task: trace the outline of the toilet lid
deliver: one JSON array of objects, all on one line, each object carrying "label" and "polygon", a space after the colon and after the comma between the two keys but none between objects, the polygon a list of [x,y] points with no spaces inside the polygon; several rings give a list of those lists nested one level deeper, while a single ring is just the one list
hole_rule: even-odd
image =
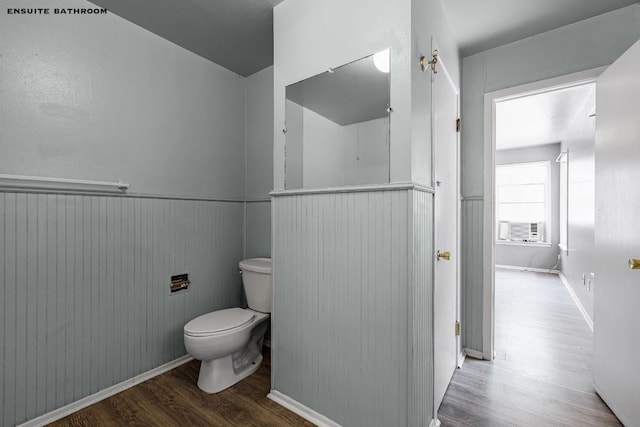
[{"label": "toilet lid", "polygon": [[199,336],[208,335],[237,328],[253,320],[255,314],[251,311],[239,308],[231,308],[216,311],[202,315],[188,322],[184,327],[184,333],[191,336]]},{"label": "toilet lid", "polygon": [[239,262],[239,266],[241,270],[254,272],[266,274],[272,274],[272,260],[269,258],[253,258],[251,259],[247,259]]}]

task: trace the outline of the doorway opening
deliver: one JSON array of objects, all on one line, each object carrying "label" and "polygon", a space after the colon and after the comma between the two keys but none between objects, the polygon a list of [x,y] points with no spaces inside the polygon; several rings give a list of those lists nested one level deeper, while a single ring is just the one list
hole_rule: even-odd
[{"label": "doorway opening", "polygon": [[[555,274],[567,281],[561,270],[570,265],[565,271],[573,283],[584,274],[584,284],[590,283],[588,266],[592,264],[593,251],[594,183],[587,177],[593,174],[595,95],[595,79],[604,70],[600,68],[485,94],[485,168],[488,172],[485,181],[484,222],[484,283],[483,358],[489,360],[506,355],[508,341],[497,341],[497,320],[508,321],[497,305],[505,300],[498,293],[504,288],[497,285],[497,279],[506,280],[510,275],[502,272],[526,271],[530,274]],[[593,294],[586,288],[571,287],[565,280],[566,287],[586,318],[591,318]],[[578,221],[591,231],[579,234],[576,240],[570,243],[569,215],[578,214]],[[570,164],[582,173],[569,175]],[[573,185],[573,200],[570,196],[569,185]],[[579,192],[576,185],[584,187]],[[584,195],[581,200],[575,195]]]},{"label": "doorway opening", "polygon": [[[569,425],[622,425],[594,389],[593,371],[594,349],[591,323],[584,321],[593,313],[584,294],[593,290],[594,280],[589,274],[575,278],[578,270],[591,271],[595,249],[590,254],[586,229],[593,229],[595,178],[587,179],[589,170],[593,176],[595,156],[594,131],[594,81],[603,70],[599,69],[487,94],[485,98],[485,165],[484,230],[484,306],[482,355],[471,355],[454,377],[439,410],[439,415],[444,421],[472,420],[489,425],[508,423],[528,425],[534,418],[538,424],[554,424],[560,421]],[[572,128],[582,121],[583,132],[566,133],[544,138],[539,135],[549,126],[537,121],[537,115],[563,119]],[[531,108],[520,111],[521,106],[528,103],[541,103],[538,112]],[[563,99],[550,104],[542,100],[554,97]],[[522,146],[510,146],[519,139],[525,142]],[[589,243],[595,248],[592,232]],[[476,360],[478,356],[493,363]],[[524,258],[518,250],[528,253]]]}]

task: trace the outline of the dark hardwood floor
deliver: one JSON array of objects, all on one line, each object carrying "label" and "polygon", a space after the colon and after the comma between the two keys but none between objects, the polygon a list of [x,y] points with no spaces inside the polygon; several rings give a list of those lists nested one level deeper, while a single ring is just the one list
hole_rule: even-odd
[{"label": "dark hardwood floor", "polygon": [[439,410],[439,417],[443,427],[518,426],[617,426],[622,425],[595,392],[592,382],[592,333],[558,276],[551,274],[496,269],[496,359],[490,362],[467,358],[462,368],[456,371]]},{"label": "dark hardwood floor", "polygon": [[[496,270],[496,359],[491,362],[467,358],[462,368],[456,371],[439,410],[439,417],[443,427],[557,426],[617,426],[621,425],[595,392],[592,383],[592,334],[564,286],[556,275],[505,270]],[[255,374],[221,393],[210,395],[199,390],[196,385],[200,362],[193,361],[71,415],[50,425],[62,426],[312,426],[312,424],[266,398],[270,388],[270,356],[267,348],[264,363]]]},{"label": "dark hardwood floor", "polygon": [[314,426],[312,424],[265,397],[270,392],[270,364],[269,349],[265,348],[265,358],[258,371],[244,380],[222,392],[210,395],[201,391],[196,385],[200,361],[193,361],[164,374],[144,382],[118,394],[75,413],[49,425],[54,427],[71,426],[273,426]]}]

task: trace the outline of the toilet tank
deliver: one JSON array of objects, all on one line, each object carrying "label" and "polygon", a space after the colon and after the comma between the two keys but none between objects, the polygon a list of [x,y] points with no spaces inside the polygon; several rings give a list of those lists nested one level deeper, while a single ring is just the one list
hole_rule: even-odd
[{"label": "toilet tank", "polygon": [[253,310],[265,313],[271,313],[272,307],[272,266],[270,258],[254,258],[241,261],[239,265],[242,272],[242,280],[249,308]]}]

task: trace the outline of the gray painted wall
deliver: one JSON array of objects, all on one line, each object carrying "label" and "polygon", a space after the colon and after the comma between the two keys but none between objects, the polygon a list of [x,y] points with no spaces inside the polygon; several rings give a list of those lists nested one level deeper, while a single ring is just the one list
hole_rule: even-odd
[{"label": "gray painted wall", "polygon": [[[209,311],[240,305],[241,287],[236,264],[241,258],[242,203],[45,194],[0,193],[0,269],[2,281],[0,311],[1,378],[0,425],[15,425],[56,409],[185,355],[182,328],[188,320]],[[190,272],[191,286],[187,292],[169,295],[170,275]]]},{"label": "gray painted wall", "polygon": [[[272,359],[272,388],[342,424],[355,426],[428,425],[433,417],[433,390],[431,318],[433,220],[431,216],[433,195],[429,193],[414,195],[415,191],[393,190],[378,190],[365,193],[294,194],[282,193],[274,196],[274,335]],[[457,50],[440,0],[388,2],[381,0],[365,2],[358,0],[314,0],[305,2],[285,1],[274,8],[274,189],[283,190],[285,184],[285,137],[281,131],[285,116],[285,86],[386,48],[391,50],[391,73],[390,178],[392,183],[416,180],[427,185],[431,183],[431,110],[430,77],[416,66],[421,55],[430,55],[432,35],[439,41],[442,53],[446,51],[451,74],[455,82],[459,81],[459,64]]]},{"label": "gray painted wall", "polygon": [[[394,192],[312,194],[274,197],[273,224],[274,300],[272,350],[272,389],[343,425],[360,426],[408,425],[409,344],[407,322],[410,246],[408,231],[409,206],[407,190]],[[285,86],[389,47],[391,51],[391,104],[397,112],[391,120],[391,179],[407,182],[410,178],[409,126],[410,112],[409,67],[410,1],[404,0],[393,4],[380,0],[364,3],[358,0],[316,0],[301,2],[287,0],[274,8],[274,186],[277,191],[285,188],[285,137],[280,130],[285,121]],[[427,359],[424,366],[431,367]]]},{"label": "gray painted wall", "polygon": [[562,143],[562,151],[569,151],[568,160],[568,235],[568,252],[561,252],[561,271],[565,277],[588,314],[593,320],[593,288],[583,283],[582,277],[583,273],[591,281],[590,273],[594,272],[596,259],[595,252],[595,142],[593,127],[590,132],[575,137]]},{"label": "gray painted wall", "polygon": [[[410,73],[411,109],[410,131],[411,147],[411,181],[421,185],[432,186],[432,165],[431,160],[432,148],[431,139],[432,135],[431,126],[431,76],[429,72],[423,72],[420,67],[416,65],[421,56],[431,57],[433,50],[437,48],[439,52],[440,68],[446,67],[455,87],[460,88],[461,83],[461,63],[457,45],[441,0],[411,0],[411,26],[412,30],[411,45],[411,56],[408,68]],[[396,107],[393,103],[393,86],[392,88],[392,105],[394,112],[391,116],[392,129],[397,116],[395,112]],[[391,142],[392,147],[397,142],[392,137]],[[392,182],[394,181],[392,172]]]},{"label": "gray painted wall", "polygon": [[273,116],[273,67],[269,67],[246,78],[246,192],[245,237],[245,258],[271,257],[271,206],[269,194],[273,187],[273,131],[274,127]]},{"label": "gray painted wall", "polygon": [[547,269],[551,269],[557,264],[559,252],[558,244],[559,240],[559,196],[560,166],[555,161],[561,151],[560,143],[531,147],[496,151],[496,165],[542,161],[549,161],[551,174],[550,185],[550,207],[551,223],[546,232],[550,234],[551,247],[545,247],[508,244],[497,242],[495,252],[495,264],[501,265]]},{"label": "gray painted wall", "polygon": [[[0,56],[0,90],[2,94],[0,138],[0,169],[4,173],[112,181],[120,179],[131,182],[130,193],[236,198],[244,198],[245,83],[243,78],[112,14],[87,16],[41,15],[17,16],[4,13],[0,15]],[[64,0],[60,7],[88,7],[83,0]],[[48,0],[32,0],[28,7],[52,7]]]},{"label": "gray painted wall", "polygon": [[[391,191],[274,197],[274,287],[272,387],[344,426],[378,426],[407,425],[408,394],[407,379],[411,378],[407,326],[414,304],[408,294],[409,226],[407,222],[410,192],[404,191]],[[428,354],[421,368],[428,367]]]},{"label": "gray painted wall", "polygon": [[474,283],[481,287],[482,277],[476,276],[483,271],[483,216],[484,202],[482,198],[471,198],[463,198],[461,205],[461,258],[462,262],[461,269],[461,332],[463,347],[473,349],[482,349],[483,325],[482,318],[477,316],[477,307],[483,305],[483,295],[482,290],[469,285]]},{"label": "gray painted wall", "polygon": [[[267,200],[272,180],[272,80],[269,69],[246,80],[111,14],[95,16],[9,16],[0,14],[0,93],[0,172],[96,180],[130,180],[130,197],[12,192],[0,192],[0,315],[1,387],[0,425],[13,425],[31,419],[184,355],[181,329],[187,320],[205,312],[241,304],[241,287],[237,264],[244,255],[269,255],[269,203],[248,203],[243,224],[244,198]],[[170,296],[167,289],[170,274],[190,272],[192,288],[184,294]],[[64,0],[63,7],[87,7],[81,0]],[[34,0],[29,7],[50,7],[49,1]],[[243,249],[244,225],[251,236]],[[197,199],[235,199],[229,202]]]},{"label": "gray painted wall", "polygon": [[391,120],[391,147],[390,154],[391,182],[408,182],[411,178],[410,152],[411,86],[410,67],[415,65],[409,43],[411,39],[411,5],[409,0],[391,3],[380,0],[369,2],[358,0],[341,1],[335,0],[297,2],[287,0],[274,7],[274,190],[285,189],[285,135],[281,132],[285,124],[285,90],[286,86],[382,50],[390,47],[390,78],[391,104],[394,110]]},{"label": "gray painted wall", "polygon": [[[636,4],[619,10],[464,58],[463,62],[462,105],[462,193],[469,202],[463,202],[463,222],[471,225],[462,236],[463,245],[473,245],[477,236],[482,235],[482,221],[464,216],[475,210],[464,207],[464,203],[475,203],[475,199],[484,197],[484,93],[567,74],[610,64],[635,42],[640,36],[640,5]],[[469,327],[476,331],[471,337],[465,330],[463,335],[466,339],[465,346],[482,352],[482,337],[481,328],[483,316],[482,294],[483,284],[483,265],[463,261],[463,295],[467,296],[464,328]],[[482,255],[481,243],[470,250],[472,259]]]},{"label": "gray painted wall", "polygon": [[431,360],[433,354],[432,311],[424,308],[432,306],[433,200],[432,194],[421,191],[392,190],[351,193],[280,195],[274,197],[274,284],[273,341],[272,388],[325,415],[341,425],[359,426],[422,425],[432,417],[433,383]]},{"label": "gray painted wall", "polygon": [[[275,104],[274,109],[274,190],[285,189],[285,137],[282,131],[285,121],[285,87],[333,68],[385,49],[390,48],[390,98],[393,111],[390,120],[390,182],[413,182],[431,186],[431,87],[429,74],[422,72],[416,63],[422,55],[430,56],[432,52],[432,38],[437,43],[443,60],[455,85],[460,87],[461,64],[456,43],[441,0],[407,0],[392,4],[378,0],[373,3],[356,0],[345,1],[331,0],[320,6],[307,2],[295,5],[290,1],[283,2],[274,9],[274,61],[276,68],[274,87]],[[328,25],[333,29],[329,32],[325,31]],[[287,26],[278,23],[287,21]]]}]

